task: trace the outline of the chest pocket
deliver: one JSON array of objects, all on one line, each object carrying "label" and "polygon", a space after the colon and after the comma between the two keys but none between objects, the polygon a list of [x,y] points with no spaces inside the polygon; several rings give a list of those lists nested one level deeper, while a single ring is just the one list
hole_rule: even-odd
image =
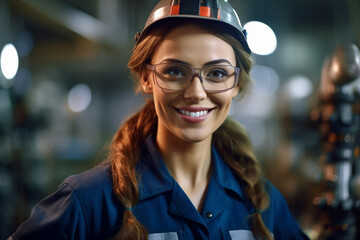
[{"label": "chest pocket", "polygon": [[179,240],[178,233],[176,232],[167,232],[165,233],[153,233],[149,234],[149,240]]}]

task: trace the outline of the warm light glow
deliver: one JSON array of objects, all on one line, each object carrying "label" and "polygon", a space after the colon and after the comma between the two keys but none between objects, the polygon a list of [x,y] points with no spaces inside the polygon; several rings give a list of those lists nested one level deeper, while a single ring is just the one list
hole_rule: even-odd
[{"label": "warm light glow", "polygon": [[260,55],[268,55],[274,52],[277,46],[277,41],[276,36],[272,29],[267,25],[261,22],[256,21],[252,21],[250,22],[249,22],[244,25],[244,29],[246,29],[247,33],[247,40],[250,48],[253,53]]},{"label": "warm light glow", "polygon": [[340,69],[339,62],[335,62],[332,66],[332,70],[334,74],[338,74]]},{"label": "warm light glow", "polygon": [[18,70],[19,64],[19,59],[17,51],[13,44],[6,44],[3,48],[1,52],[0,58],[0,62],[1,70],[3,74],[6,79],[10,80],[14,78]]},{"label": "warm light glow", "polygon": [[89,105],[92,97],[90,88],[85,84],[78,84],[73,87],[69,92],[68,97],[68,104],[71,111],[76,112],[80,112],[85,110]]}]

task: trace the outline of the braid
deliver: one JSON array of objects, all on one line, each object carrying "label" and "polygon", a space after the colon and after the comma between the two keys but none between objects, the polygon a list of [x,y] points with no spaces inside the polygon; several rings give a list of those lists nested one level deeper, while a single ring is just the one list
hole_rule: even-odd
[{"label": "braid", "polygon": [[266,227],[262,219],[260,212],[266,209],[269,204],[269,198],[266,192],[264,183],[262,177],[262,172],[259,164],[254,154],[250,140],[242,126],[241,126],[233,120],[227,118],[225,121],[214,134],[213,138],[214,146],[219,150],[225,161],[233,170],[239,178],[239,179],[245,183],[245,192],[256,210],[255,214],[251,215],[251,223],[252,231],[256,238],[257,239],[264,239],[268,240],[272,239],[271,233],[269,231]]},{"label": "braid", "polygon": [[111,162],[111,170],[113,182],[113,190],[117,198],[124,206],[126,210],[123,216],[122,227],[114,239],[129,239],[140,240],[147,239],[147,231],[143,225],[138,221],[129,209],[137,203],[139,195],[138,181],[135,169],[136,164],[139,158],[140,152],[144,145],[144,139],[156,130],[157,117],[155,111],[153,101],[149,101],[142,109],[123,124],[116,134],[111,145],[109,158]]}]

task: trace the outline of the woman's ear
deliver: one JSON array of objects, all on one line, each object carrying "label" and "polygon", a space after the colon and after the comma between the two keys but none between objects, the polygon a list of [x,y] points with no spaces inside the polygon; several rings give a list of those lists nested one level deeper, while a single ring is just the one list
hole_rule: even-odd
[{"label": "woman's ear", "polygon": [[145,73],[142,73],[139,80],[140,80],[140,82],[143,92],[147,94],[152,94],[153,92],[152,83],[150,75],[148,72],[143,72]]},{"label": "woman's ear", "polygon": [[233,97],[236,97],[241,90],[241,88],[238,84],[233,90]]}]

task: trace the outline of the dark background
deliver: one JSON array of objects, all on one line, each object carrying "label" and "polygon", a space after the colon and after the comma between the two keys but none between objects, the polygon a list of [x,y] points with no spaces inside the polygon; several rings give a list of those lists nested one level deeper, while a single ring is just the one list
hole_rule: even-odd
[{"label": "dark background", "polygon": [[[85,170],[101,162],[106,157],[106,147],[121,122],[137,110],[143,102],[142,96],[134,94],[132,79],[126,65],[132,50],[134,34],[141,30],[150,11],[157,1],[150,0],[0,0],[0,49],[7,43],[13,43],[17,49],[20,59],[19,71],[13,80],[7,80],[0,74],[0,206],[0,239],[7,238],[23,220],[27,218],[34,204],[55,190],[65,177]],[[322,67],[325,57],[331,53],[338,44],[350,42],[360,45],[360,0],[354,0],[234,0],[230,0],[243,24],[255,20],[268,24],[276,33],[278,46],[273,54],[266,56],[253,55],[257,66],[271,70],[275,77],[275,82],[264,81],[265,77],[254,74],[254,92],[247,98],[233,104],[231,115],[246,127],[252,139],[257,154],[267,176],[285,195],[294,214],[303,228],[315,238],[319,223],[313,219],[312,200],[318,193],[314,185],[322,176],[319,164],[320,145],[317,125],[310,120],[310,112],[319,105],[318,95]],[[69,89],[80,83],[87,84],[92,94],[91,103],[85,111],[75,113],[70,110],[67,101]],[[289,89],[294,76],[306,77],[311,83],[311,93],[301,98],[294,97]],[[273,87],[264,88],[267,83]]]}]

